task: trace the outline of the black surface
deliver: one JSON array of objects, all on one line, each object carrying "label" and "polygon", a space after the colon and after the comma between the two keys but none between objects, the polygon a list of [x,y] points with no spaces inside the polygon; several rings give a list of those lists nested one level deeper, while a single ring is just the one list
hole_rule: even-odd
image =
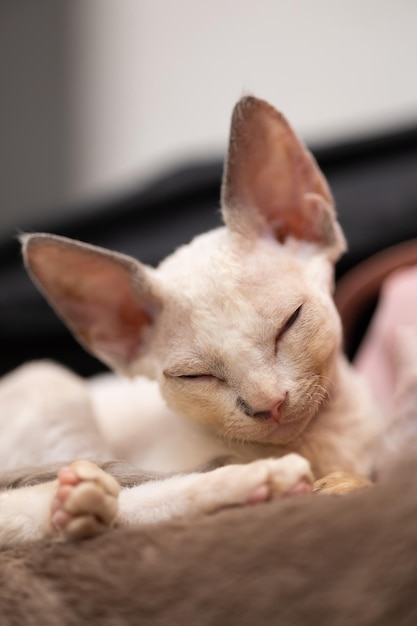
[{"label": "black surface", "polygon": [[[23,224],[25,231],[47,231],[83,240],[130,254],[154,266],[179,245],[188,242],[192,236],[220,224],[219,200],[222,164],[220,159],[196,166],[185,166],[169,173],[136,192],[78,207],[74,219],[60,217],[60,210],[48,221]],[[328,179],[335,197],[340,221],[349,242],[349,251],[337,265],[338,277],[371,254],[389,245],[417,237],[417,126],[400,131],[360,141],[314,150],[317,159]],[[0,375],[25,361],[36,358],[54,358],[86,376],[104,367],[81,349],[34,288],[23,269],[15,232],[0,241]]]}]

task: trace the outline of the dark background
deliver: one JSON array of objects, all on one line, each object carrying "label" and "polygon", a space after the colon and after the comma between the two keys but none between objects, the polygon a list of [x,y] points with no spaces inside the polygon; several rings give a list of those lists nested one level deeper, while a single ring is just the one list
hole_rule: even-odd
[{"label": "dark background", "polygon": [[[196,165],[188,164],[169,172],[138,190],[103,201],[77,206],[75,210],[56,211],[54,215],[65,215],[65,218],[34,219],[27,227],[27,231],[46,231],[83,240],[130,254],[148,264],[155,265],[178,246],[197,234],[220,224],[219,202],[222,162],[221,158]],[[345,142],[330,147],[312,148],[321,167],[328,178],[336,200],[339,218],[349,243],[349,251],[336,266],[338,278],[370,255],[388,246],[417,237],[417,125],[354,142]],[[16,233],[10,232],[0,242],[0,370],[2,374],[28,360],[42,358],[53,358],[85,375],[91,375],[104,367],[80,347],[37,292],[23,269]]]}]

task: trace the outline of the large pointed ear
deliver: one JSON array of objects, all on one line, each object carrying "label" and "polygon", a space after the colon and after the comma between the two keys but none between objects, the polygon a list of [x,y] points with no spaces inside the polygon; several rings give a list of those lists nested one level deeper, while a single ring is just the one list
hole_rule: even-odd
[{"label": "large pointed ear", "polygon": [[235,107],[232,118],[230,140],[222,187],[222,206],[225,223],[231,229],[248,236],[265,232],[272,233],[278,241],[283,242],[290,236],[299,240],[316,243],[334,262],[346,248],[345,240],[336,218],[333,199],[327,183],[314,158],[297,136],[283,116],[266,102],[252,97],[243,97]]},{"label": "large pointed ear", "polygon": [[146,333],[150,328],[161,305],[152,283],[151,270],[130,257],[76,241],[47,234],[22,235],[23,253],[26,267],[34,282],[58,314],[85,348],[111,367],[129,375],[131,365],[146,349]]}]

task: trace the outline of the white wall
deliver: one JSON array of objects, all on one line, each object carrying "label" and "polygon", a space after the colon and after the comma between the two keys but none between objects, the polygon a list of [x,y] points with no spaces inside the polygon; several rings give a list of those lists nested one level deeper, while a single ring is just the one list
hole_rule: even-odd
[{"label": "white wall", "polygon": [[49,213],[61,213],[76,199],[133,185],[181,159],[202,157],[224,151],[232,106],[242,93],[251,92],[266,98],[282,109],[307,140],[322,141],[417,120],[417,0],[166,0],[9,0],[0,4],[0,233],[27,227]]},{"label": "white wall", "polygon": [[417,117],[417,2],[412,0],[217,0],[206,2],[191,0],[78,0],[72,26],[75,45],[72,58],[73,78],[74,177],[74,191],[85,193],[122,184],[156,172],[163,166],[192,155],[202,156],[224,149],[232,105],[243,92],[251,92],[268,99],[282,109],[307,140],[320,141],[371,132],[385,126],[397,126]]}]

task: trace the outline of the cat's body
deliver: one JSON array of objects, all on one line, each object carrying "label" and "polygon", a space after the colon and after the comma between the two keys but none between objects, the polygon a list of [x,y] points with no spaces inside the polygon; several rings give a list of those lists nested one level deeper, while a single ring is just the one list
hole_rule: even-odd
[{"label": "cat's body", "polygon": [[[36,283],[82,343],[113,368],[135,379],[130,383],[115,379],[85,384],[52,364],[30,365],[6,378],[0,385],[0,404],[14,414],[14,424],[0,422],[8,437],[0,436],[0,466],[11,470],[12,466],[87,457],[121,457],[154,471],[188,471],[218,456],[231,456],[242,463],[203,474],[190,474],[143,486],[121,493],[119,523],[155,521],[189,513],[209,511],[233,504],[260,501],[311,481],[310,465],[316,478],[338,469],[369,476],[373,466],[375,446],[383,430],[381,417],[366,387],[341,354],[341,325],[332,299],[333,263],[346,247],[334,211],[330,192],[315,162],[280,115],[263,102],[247,97],[235,109],[222,199],[226,227],[202,235],[173,254],[155,271],[126,256],[49,235],[23,237],[26,263]],[[102,522],[103,498],[112,502],[118,490],[99,475],[77,468],[60,479],[61,499],[53,505],[53,524],[44,511],[46,498],[52,498],[44,485],[40,536],[79,523],[87,505],[67,505],[79,488],[98,485],[103,491],[100,508],[89,512]],[[9,492],[0,496],[0,544],[2,521],[1,497],[11,503],[7,525],[20,504],[11,500],[20,496]],[[25,429],[35,429],[38,444],[24,436]],[[18,529],[8,535],[22,539],[24,533]],[[151,380],[136,379],[143,374]]]}]

